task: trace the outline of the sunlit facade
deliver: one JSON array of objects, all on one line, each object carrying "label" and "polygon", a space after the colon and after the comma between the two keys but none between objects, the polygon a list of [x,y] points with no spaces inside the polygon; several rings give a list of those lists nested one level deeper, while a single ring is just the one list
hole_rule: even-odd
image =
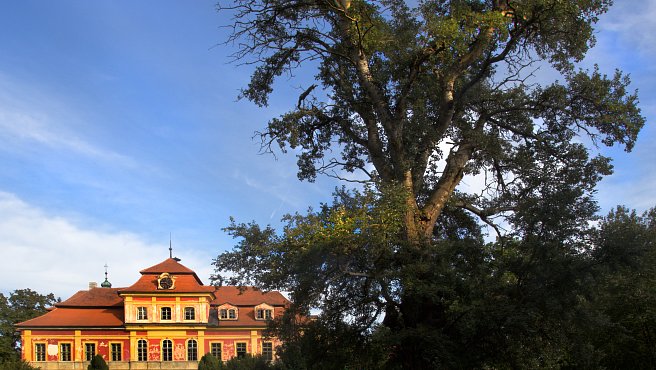
[{"label": "sunlit facade", "polygon": [[204,286],[195,272],[180,264],[178,259],[170,258],[158,264],[141,271],[141,278],[131,286],[123,288],[112,288],[107,280],[101,286],[78,292],[68,299],[55,305],[48,313],[16,325],[21,334],[22,359],[43,370],[60,369],[86,369],[91,358],[97,354],[102,355],[112,369],[197,369],[199,359],[208,352],[225,361],[235,356],[260,353],[269,359],[274,359],[278,340],[264,336],[268,321],[282,314],[290,302],[278,292],[262,292],[252,288]]}]

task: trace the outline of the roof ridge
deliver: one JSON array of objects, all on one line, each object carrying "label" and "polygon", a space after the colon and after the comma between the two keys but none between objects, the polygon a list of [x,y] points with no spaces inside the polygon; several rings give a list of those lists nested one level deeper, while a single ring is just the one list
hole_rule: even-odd
[{"label": "roof ridge", "polygon": [[196,275],[194,271],[178,262],[175,258],[168,258],[163,261],[157,264],[147,268],[140,271],[141,274],[160,273],[167,272],[171,273],[172,272],[180,274],[180,273],[187,274],[192,274]]}]

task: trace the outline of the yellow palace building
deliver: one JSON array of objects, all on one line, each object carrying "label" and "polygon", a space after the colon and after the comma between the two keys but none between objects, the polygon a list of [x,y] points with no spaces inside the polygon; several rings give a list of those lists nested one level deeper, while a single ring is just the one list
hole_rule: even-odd
[{"label": "yellow palace building", "polygon": [[266,338],[264,334],[268,320],[281,315],[290,302],[279,292],[263,292],[253,288],[204,286],[194,271],[182,265],[177,258],[169,258],[158,264],[140,271],[142,277],[130,287],[112,288],[107,278],[98,288],[91,284],[88,290],[79,291],[68,299],[57,304],[45,314],[16,325],[21,334],[22,358],[34,366],[46,370],[71,369],[86,369],[92,356],[101,354],[111,369],[197,369],[199,359],[208,352],[225,361],[233,357],[260,354],[271,360],[275,357],[274,351],[279,342],[274,338]]}]

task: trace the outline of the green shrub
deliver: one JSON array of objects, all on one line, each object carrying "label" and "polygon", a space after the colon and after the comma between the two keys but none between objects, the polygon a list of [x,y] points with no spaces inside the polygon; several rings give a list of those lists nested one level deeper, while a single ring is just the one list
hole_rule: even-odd
[{"label": "green shrub", "polygon": [[109,368],[107,364],[101,355],[97,354],[92,359],[88,367],[87,366],[87,370],[109,370]]},{"label": "green shrub", "polygon": [[210,353],[208,353],[201,357],[198,367],[198,370],[221,370],[225,369],[225,367],[221,360],[218,359]]},{"label": "green shrub", "polygon": [[261,356],[252,356],[248,354],[242,358],[234,357],[225,363],[225,368],[228,370],[269,370],[274,368]]},{"label": "green shrub", "polygon": [[41,368],[36,368],[31,366],[27,363],[21,360],[6,360],[1,362],[0,363],[0,370],[38,370]]}]

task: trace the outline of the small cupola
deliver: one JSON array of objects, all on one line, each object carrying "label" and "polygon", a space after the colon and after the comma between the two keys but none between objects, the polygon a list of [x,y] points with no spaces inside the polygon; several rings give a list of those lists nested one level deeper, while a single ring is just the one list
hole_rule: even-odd
[{"label": "small cupola", "polygon": [[108,280],[108,272],[107,270],[108,266],[109,265],[105,264],[105,280],[101,283],[101,287],[104,288],[111,288],[112,286],[112,285]]}]

